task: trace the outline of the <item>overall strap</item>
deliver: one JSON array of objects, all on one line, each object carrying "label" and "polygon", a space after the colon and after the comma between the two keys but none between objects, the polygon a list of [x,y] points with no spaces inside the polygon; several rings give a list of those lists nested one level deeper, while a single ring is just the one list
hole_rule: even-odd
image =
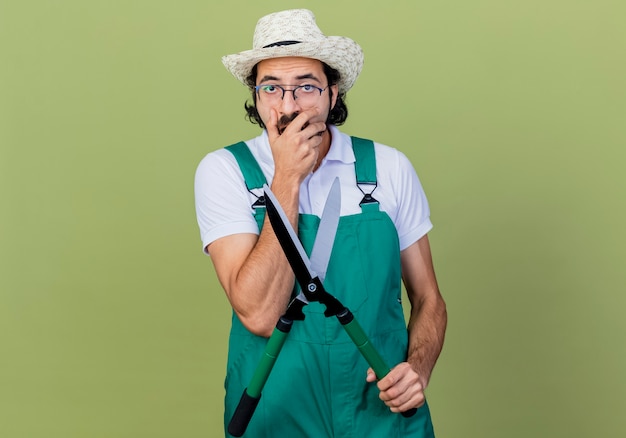
[{"label": "overall strap", "polygon": [[374,143],[370,140],[352,136],[352,145],[356,160],[355,165],[355,169],[357,182],[357,186],[364,195],[360,205],[364,210],[368,204],[374,204],[378,209],[378,201],[371,195],[377,187],[376,168],[376,161]]},{"label": "overall strap", "polygon": [[225,149],[229,150],[235,157],[242,172],[248,190],[258,189],[262,188],[266,181],[265,177],[260,167],[245,142],[241,141],[241,142],[228,146]]},{"label": "overall strap", "polygon": [[[239,166],[244,178],[246,186],[249,192],[256,196],[252,190],[257,189],[261,189],[266,182],[265,177],[257,161],[252,154],[246,143],[243,141],[226,147],[226,149],[233,154]],[[265,199],[262,194],[252,205],[255,219],[260,231],[263,225],[265,214]]]}]

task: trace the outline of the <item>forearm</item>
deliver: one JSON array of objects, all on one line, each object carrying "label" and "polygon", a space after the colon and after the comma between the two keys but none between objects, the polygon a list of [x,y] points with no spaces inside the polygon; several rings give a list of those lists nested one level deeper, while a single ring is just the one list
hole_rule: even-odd
[{"label": "forearm", "polygon": [[[243,323],[251,332],[263,336],[270,336],[274,326],[279,318],[285,311],[290,300],[294,282],[294,275],[271,226],[267,217],[258,238],[242,237],[245,241],[240,248],[233,248],[223,244],[218,250],[221,260],[213,259],[220,279],[233,308]],[[280,135],[277,130],[278,113],[272,111],[268,131],[275,166],[271,189],[296,232],[298,228],[299,196],[300,184],[313,168],[318,156],[318,148],[322,138],[313,134],[325,128],[324,123],[312,123],[305,127],[309,118],[318,113],[313,109],[302,113]],[[325,140],[330,141],[327,134]]]},{"label": "forearm", "polygon": [[407,361],[419,375],[422,384],[425,388],[428,384],[433,369],[441,351],[443,346],[447,322],[447,313],[445,303],[438,293],[433,294],[431,299],[427,300],[412,308],[408,326],[409,342]]},{"label": "forearm", "polygon": [[[263,336],[269,336],[277,320],[284,312],[290,300],[294,282],[294,276],[291,268],[277,239],[267,216],[257,241],[237,273],[230,287],[229,297],[235,311],[246,327],[254,333]],[[297,231],[298,205],[298,190],[293,190],[294,185],[276,183],[272,186],[272,190],[293,226]]]}]

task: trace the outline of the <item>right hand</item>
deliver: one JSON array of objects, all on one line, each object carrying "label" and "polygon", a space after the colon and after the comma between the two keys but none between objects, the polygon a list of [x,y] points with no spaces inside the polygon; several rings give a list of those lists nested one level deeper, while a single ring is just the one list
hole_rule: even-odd
[{"label": "right hand", "polygon": [[271,110],[269,122],[266,126],[275,166],[275,177],[292,179],[299,185],[314,168],[317,162],[319,154],[319,147],[322,141],[322,136],[318,134],[326,130],[326,123],[313,120],[319,115],[319,111],[316,107],[302,111],[286,128],[280,135],[277,125],[278,121],[278,113],[275,109]]}]

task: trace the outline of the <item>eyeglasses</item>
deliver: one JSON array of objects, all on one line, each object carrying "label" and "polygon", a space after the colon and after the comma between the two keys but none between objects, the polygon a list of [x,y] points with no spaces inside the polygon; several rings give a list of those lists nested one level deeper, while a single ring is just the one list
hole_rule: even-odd
[{"label": "eyeglasses", "polygon": [[269,103],[276,103],[284,99],[285,93],[287,91],[292,92],[294,100],[298,100],[300,104],[305,105],[311,103],[315,103],[321,95],[328,87],[322,88],[309,84],[305,84],[296,86],[289,86],[294,88],[289,89],[277,84],[261,84],[254,87],[257,94],[265,101]]}]

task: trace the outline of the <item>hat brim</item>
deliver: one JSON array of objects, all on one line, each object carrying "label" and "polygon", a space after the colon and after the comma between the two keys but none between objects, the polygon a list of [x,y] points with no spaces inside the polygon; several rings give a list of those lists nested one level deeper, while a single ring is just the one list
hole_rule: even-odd
[{"label": "hat brim", "polygon": [[325,63],[340,73],[340,79],[338,83],[339,93],[345,93],[353,86],[363,66],[363,51],[357,43],[347,37],[331,36],[321,41],[300,43],[288,45],[254,49],[222,57],[222,61],[225,67],[243,84],[248,85],[246,81],[254,66],[263,60],[284,57],[302,57],[316,59]]}]

